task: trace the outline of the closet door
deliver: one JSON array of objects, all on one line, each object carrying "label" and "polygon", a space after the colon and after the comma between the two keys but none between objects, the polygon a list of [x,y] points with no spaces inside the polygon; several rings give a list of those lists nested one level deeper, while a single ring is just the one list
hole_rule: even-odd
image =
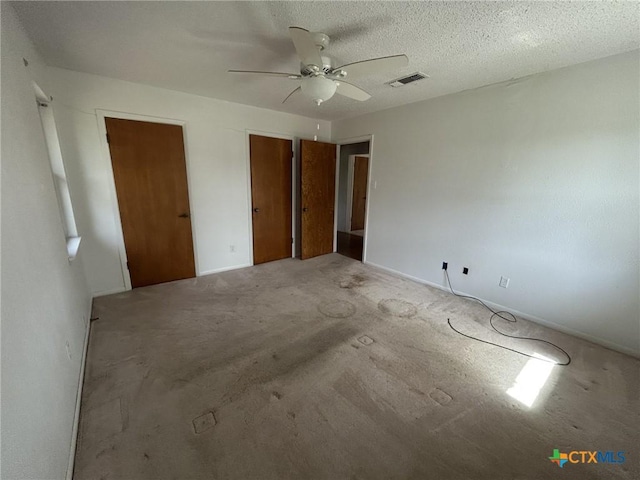
[{"label": "closet door", "polygon": [[335,197],[336,153],[336,144],[305,140],[301,140],[300,174],[301,178],[301,258],[305,259],[333,252]]},{"label": "closet door", "polygon": [[194,277],[195,267],[182,126],[111,118],[105,118],[106,126],[129,271],[132,288]]},{"label": "closet door", "polygon": [[252,206],[253,246],[254,264],[258,264],[291,257],[292,251],[292,140],[250,135],[250,154]]}]

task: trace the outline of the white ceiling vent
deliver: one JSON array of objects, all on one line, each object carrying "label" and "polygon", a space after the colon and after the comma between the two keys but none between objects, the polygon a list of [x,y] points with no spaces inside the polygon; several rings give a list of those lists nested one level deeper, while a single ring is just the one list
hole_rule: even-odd
[{"label": "white ceiling vent", "polygon": [[387,83],[389,85],[393,87],[401,87],[405,85],[419,81],[430,77],[422,72],[415,72],[415,73],[399,78]]}]

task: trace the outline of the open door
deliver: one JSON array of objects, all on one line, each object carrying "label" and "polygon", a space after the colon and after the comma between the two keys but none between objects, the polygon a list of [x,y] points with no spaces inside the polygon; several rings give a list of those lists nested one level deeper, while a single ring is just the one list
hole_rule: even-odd
[{"label": "open door", "polygon": [[127,257],[127,263],[133,288],[194,277],[195,267],[182,126],[111,118],[105,118],[106,127]]},{"label": "open door", "polygon": [[300,174],[301,178],[301,258],[306,259],[333,252],[335,197],[336,153],[336,144],[305,140],[301,140]]},{"label": "open door", "polygon": [[254,264],[258,264],[292,257],[292,140],[260,136],[256,135],[250,135],[250,157],[252,204],[253,250]]},{"label": "open door", "polygon": [[368,169],[368,157],[356,156],[354,163],[353,191],[352,200],[351,231],[363,230],[365,226],[366,200]]}]

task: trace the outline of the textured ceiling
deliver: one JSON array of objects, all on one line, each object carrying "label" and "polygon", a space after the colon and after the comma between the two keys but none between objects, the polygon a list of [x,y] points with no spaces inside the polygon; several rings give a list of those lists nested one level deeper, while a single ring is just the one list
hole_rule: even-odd
[{"label": "textured ceiling", "polygon": [[[48,64],[55,66],[328,120],[354,116],[607,56],[638,48],[640,43],[639,2],[299,2],[18,2],[14,5],[23,24]],[[287,31],[288,26],[299,26],[330,35],[332,42],[327,51],[339,65],[369,58],[404,53],[409,56],[410,64],[404,70],[376,75],[355,82],[374,96],[368,102],[358,102],[338,95],[318,108],[304,96],[294,97],[283,106],[282,101],[297,85],[296,81],[271,77],[251,78],[228,75],[226,69],[243,69],[299,72],[299,64]],[[395,89],[384,84],[388,81],[416,71],[426,72],[431,77],[415,84]]]}]

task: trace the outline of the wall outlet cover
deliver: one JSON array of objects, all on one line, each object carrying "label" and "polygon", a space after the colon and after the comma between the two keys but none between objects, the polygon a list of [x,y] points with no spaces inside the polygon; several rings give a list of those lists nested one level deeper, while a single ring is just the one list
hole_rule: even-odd
[{"label": "wall outlet cover", "polygon": [[507,288],[509,284],[510,279],[506,277],[502,276],[501,277],[499,282],[499,286],[503,288]]}]

